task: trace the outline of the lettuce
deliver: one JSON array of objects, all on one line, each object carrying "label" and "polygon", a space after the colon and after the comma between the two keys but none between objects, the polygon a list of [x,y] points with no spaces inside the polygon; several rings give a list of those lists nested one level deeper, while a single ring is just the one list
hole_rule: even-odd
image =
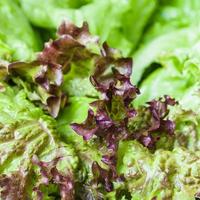
[{"label": "lettuce", "polygon": [[[197,19],[199,15],[198,9],[200,6],[199,2],[194,0],[189,2],[176,0],[171,2],[161,1],[158,11],[153,18],[152,26],[149,28],[143,39],[143,43],[134,55],[135,61],[135,72],[132,76],[132,81],[140,86],[141,96],[137,98],[133,105],[137,106],[142,105],[147,101],[167,94],[177,99],[182,107],[188,110],[199,111],[199,97],[198,92],[200,84],[198,79],[200,70],[199,69],[199,37],[200,39],[199,25]],[[193,103],[190,104],[191,98]]]},{"label": "lettuce", "polygon": [[[174,31],[169,33],[164,34],[151,40],[145,44],[142,44],[140,48],[137,50],[133,56],[134,60],[134,72],[132,76],[132,80],[135,84],[143,81],[143,78],[145,81],[145,71],[147,71],[150,67],[154,70],[156,70],[156,63],[160,64],[159,62],[159,58],[164,54],[170,54],[176,49],[183,48],[189,48],[193,46],[199,40],[200,36],[199,32],[199,28],[195,26],[192,26],[192,27],[180,29]],[[148,76],[152,73],[148,73],[148,75],[146,76]]]},{"label": "lettuce", "polygon": [[173,106],[176,104],[175,100],[166,95],[163,101],[162,99],[157,101],[155,100],[148,102],[148,106],[144,106],[140,109],[136,109],[131,106],[131,102],[136,98],[139,93],[138,88],[132,85],[130,81],[130,77],[132,70],[132,59],[120,57],[119,53],[115,50],[104,44],[101,50],[102,54],[103,55],[96,60],[96,68],[93,75],[89,78],[95,89],[101,93],[101,99],[99,99],[90,103],[91,108],[89,108],[87,117],[83,123],[72,123],[71,125],[72,129],[86,141],[94,139],[94,145],[100,149],[101,163],[94,159],[91,168],[93,175],[92,185],[96,185],[98,191],[111,192],[115,189],[115,184],[119,183],[124,181],[124,175],[117,173],[117,162],[118,158],[117,154],[118,150],[119,142],[125,140],[136,140],[149,149],[155,149],[157,144],[163,133],[167,138],[174,135],[175,124],[168,117],[169,110],[168,106]]},{"label": "lettuce", "polygon": [[36,196],[42,196],[46,199],[52,199],[54,195],[54,191],[58,196],[59,192],[62,200],[67,198],[63,197],[74,191],[74,187],[72,188],[67,185],[74,183],[74,171],[76,168],[78,163],[78,159],[72,146],[68,144],[61,142],[55,128],[55,121],[47,115],[39,108],[34,106],[31,102],[27,100],[26,93],[22,90],[19,91],[17,88],[12,88],[1,82],[0,103],[0,109],[1,113],[0,122],[0,153],[1,157],[0,164],[0,195],[2,199],[14,199],[17,194],[17,199],[37,199]]},{"label": "lettuce", "polygon": [[161,0],[154,15],[152,19],[151,25],[148,30],[143,40],[146,42],[151,40],[164,34],[167,33],[173,32],[175,30],[179,30],[183,28],[186,28],[192,25],[198,25],[198,21],[200,4],[197,0],[193,0],[189,1],[185,0],[172,0],[174,1]]},{"label": "lettuce", "polygon": [[[45,46],[42,52],[40,52],[35,60],[30,62],[15,62],[1,66],[3,77],[2,75],[2,80],[11,80],[20,87],[26,90],[29,98],[37,103],[38,103],[54,117],[57,117],[60,110],[65,104],[67,99],[67,94],[70,96],[87,96],[85,95],[98,96],[97,92],[92,88],[88,78],[90,74],[94,70],[96,58],[101,57],[100,47],[98,41],[98,37],[90,35],[87,24],[85,22],[81,28],[80,28],[70,23],[64,23],[59,27],[58,34],[58,38],[53,41],[49,41]],[[82,83],[83,87],[80,87],[80,82]],[[76,75],[78,71],[80,75]]]},{"label": "lettuce", "polygon": [[[107,41],[109,45],[114,46],[112,47],[123,49],[123,53],[127,55],[134,49],[135,49],[143,32],[145,26],[156,7],[157,2],[154,0],[140,0],[142,1],[133,0],[127,1],[121,0],[120,3],[116,0],[98,1],[99,0],[81,1],[50,0],[43,2],[36,0],[20,0],[21,5],[24,11],[31,22],[35,25],[40,27],[49,28],[56,28],[64,20],[69,20],[77,25],[81,25],[83,21],[87,21],[90,27],[91,34],[99,35],[102,42]],[[79,4],[76,6],[71,4]]]},{"label": "lettuce", "polygon": [[[117,50],[110,48],[105,42],[101,49],[101,55],[95,56],[93,75],[90,78],[91,83],[95,89],[99,92],[100,99],[96,99],[85,97],[71,97],[69,100],[69,105],[63,110],[58,118],[57,128],[62,134],[63,138],[76,146],[76,153],[80,158],[81,178],[82,182],[79,182],[78,190],[83,194],[81,199],[88,198],[97,199],[116,199],[119,197],[122,199],[162,199],[166,198],[177,199],[181,196],[184,200],[199,194],[199,187],[199,146],[198,142],[199,134],[199,124],[198,113],[191,111],[187,111],[181,108],[182,102],[178,106],[175,100],[167,96],[157,100],[153,100],[144,105],[137,108],[132,106],[137,99],[139,92],[138,88],[132,85],[130,81],[132,62],[130,58],[123,58]],[[188,78],[188,84],[191,80],[191,92],[194,88],[194,84],[198,79],[198,64],[194,58],[199,54],[194,49],[188,57],[187,51],[180,49],[177,54],[182,56],[179,60],[173,55],[165,55],[160,59],[176,71],[180,73],[184,72]],[[73,129],[78,134],[74,135]],[[168,107],[173,105],[173,109]],[[70,123],[73,130],[70,129]],[[80,122],[85,118],[84,122]],[[84,140],[80,140],[82,136]]]},{"label": "lettuce", "polygon": [[[142,104],[150,99],[159,97],[161,95],[168,94],[171,96],[176,98],[184,108],[195,110],[193,111],[199,110],[198,106],[200,101],[198,94],[198,89],[200,85],[199,78],[200,72],[199,63],[200,65],[199,52],[199,43],[196,43],[195,45],[189,48],[177,48],[169,53],[164,54],[158,59],[158,63],[160,63],[162,67],[156,70],[145,79],[141,84],[141,90],[142,94],[137,100],[136,104]],[[192,99],[193,103],[188,103]]]},{"label": "lettuce", "polygon": [[181,198],[187,200],[194,198],[195,194],[199,191],[199,160],[200,152],[198,151],[193,152],[184,148],[178,147],[173,149],[173,151],[163,150],[157,150],[152,154],[140,144],[135,141],[125,141],[120,143],[118,153],[119,161],[118,159],[117,168],[119,173],[123,173],[126,179],[126,187],[130,194],[131,193],[132,200],[143,199],[147,200],[154,199],[172,199],[177,200]]},{"label": "lettuce", "polygon": [[[200,145],[198,141],[200,137],[199,100],[199,40],[198,27],[194,20],[198,15],[191,15],[189,11],[193,8],[193,3],[177,0],[169,2],[161,0],[153,19],[153,25],[147,28],[147,33],[143,41],[144,46],[136,52],[136,68],[137,72],[132,75],[132,59],[123,57],[121,53],[107,44],[99,42],[99,38],[90,34],[87,23],[83,23],[82,27],[78,27],[68,21],[63,23],[59,26],[56,39],[47,42],[44,48],[33,61],[9,63],[3,60],[0,64],[0,199],[60,199],[64,200],[81,199],[143,199],[147,200],[164,199],[189,199],[200,196],[199,186],[200,180],[199,168],[200,154]],[[27,0],[18,0],[17,3],[21,5],[32,23],[37,26],[54,29],[62,18],[67,16],[78,24],[87,18],[92,31],[100,35],[102,40],[106,39],[114,46],[126,48],[125,54],[129,54],[137,45],[149,17],[155,8],[157,1],[124,1],[120,4],[114,0],[106,1],[85,0],[77,1],[60,0],[43,2]],[[0,54],[5,59],[9,59],[10,55],[15,54],[15,50],[7,44],[3,33]],[[161,67],[147,75],[146,70],[157,65]],[[130,82],[132,77],[141,87],[142,95],[138,88]],[[141,19],[132,27],[132,23],[139,15]],[[100,17],[94,17],[98,12]],[[165,12],[171,14],[166,17]],[[176,100],[173,97],[179,100],[179,106]],[[197,0],[192,2],[198,4]],[[141,10],[144,5],[146,9]]]},{"label": "lettuce", "polygon": [[152,22],[145,34],[138,49],[133,56],[135,63],[134,67],[135,72],[132,76],[132,80],[135,84],[144,80],[145,78],[145,72],[148,72],[148,68],[151,66],[150,70],[156,69],[156,65],[154,63],[160,64],[159,57],[163,54],[171,54],[175,49],[186,48],[190,48],[195,45],[198,41],[200,36],[199,31],[199,25],[198,21],[200,4],[198,0],[184,1],[176,0],[174,1],[161,1],[158,7],[157,11],[152,19]]},{"label": "lettuce", "polygon": [[[35,33],[19,6],[15,3],[15,1],[10,0],[0,1],[0,14],[1,18],[0,23],[0,37],[4,43],[12,50],[12,60],[28,60],[33,58],[34,56],[34,52],[38,51],[40,49],[40,45],[41,45],[39,36]],[[1,38],[2,34],[3,38]]]}]

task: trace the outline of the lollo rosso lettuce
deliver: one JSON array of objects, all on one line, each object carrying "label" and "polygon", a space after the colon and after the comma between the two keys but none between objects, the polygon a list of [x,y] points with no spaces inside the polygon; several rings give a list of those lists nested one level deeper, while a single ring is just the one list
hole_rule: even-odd
[{"label": "lollo rosso lettuce", "polygon": [[[156,144],[162,135],[170,136],[174,135],[175,124],[170,120],[167,117],[169,110],[168,106],[173,106],[176,104],[175,100],[166,95],[164,99],[154,100],[148,103],[149,105],[139,109],[131,108],[131,103],[139,93],[139,89],[132,85],[130,81],[130,77],[132,69],[132,59],[119,57],[118,52],[114,49],[108,47],[107,44],[104,44],[101,51],[103,56],[97,59],[95,64],[96,68],[94,73],[90,78],[92,84],[101,94],[102,98],[91,103],[90,104],[93,109],[89,108],[86,120],[80,124],[75,123],[71,124],[72,129],[80,135],[87,141],[94,138],[94,141],[101,151],[102,157],[100,163],[94,161],[91,168],[92,168],[93,177],[92,184],[96,184],[97,188],[103,186],[105,191],[110,192],[114,190],[116,183],[124,182],[124,175],[117,173],[117,161],[118,163],[117,155],[119,142],[125,140],[136,140],[144,146],[152,150],[156,148]],[[142,116],[146,115],[146,121],[140,121]]]}]

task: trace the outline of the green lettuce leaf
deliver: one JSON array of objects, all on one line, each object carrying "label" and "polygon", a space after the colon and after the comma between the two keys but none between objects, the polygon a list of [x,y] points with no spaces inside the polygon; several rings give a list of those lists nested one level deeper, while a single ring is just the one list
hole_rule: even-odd
[{"label": "green lettuce leaf", "polygon": [[[140,87],[141,89],[141,94],[136,101],[136,105],[141,105],[146,102],[154,98],[158,98],[160,96],[167,94],[177,99],[182,106],[186,109],[191,109],[195,111],[199,110],[199,106],[200,100],[198,91],[200,87],[199,77],[200,73],[200,59],[199,54],[200,50],[200,46],[199,42],[189,48],[177,48],[170,52],[164,53],[157,61],[162,67],[156,70],[152,73],[142,82]],[[192,101],[192,103],[189,102]]]},{"label": "green lettuce leaf", "polygon": [[137,50],[133,56],[134,60],[134,67],[133,71],[132,80],[135,84],[142,81],[143,75],[148,68],[152,65],[153,70],[156,69],[156,65],[153,63],[157,63],[160,64],[159,62],[159,58],[164,54],[172,54],[172,53],[175,49],[182,48],[189,48],[193,46],[199,40],[200,36],[199,28],[195,26],[187,28],[185,28],[176,30],[169,33],[164,34],[155,38],[151,40],[147,43],[146,44],[142,44],[140,48]]},{"label": "green lettuce leaf", "polygon": [[121,157],[118,160],[118,172],[123,173],[126,179],[126,186],[132,197],[132,200],[140,200],[138,199],[149,200],[156,199],[160,200],[164,199],[168,199],[179,200],[177,199],[189,200],[194,198],[195,194],[199,192],[200,170],[200,151],[195,151],[195,152],[179,147],[173,149],[173,151],[163,150],[156,150],[153,154],[136,141],[129,141],[125,142],[121,142],[119,146],[118,157]]},{"label": "green lettuce leaf", "polygon": [[[161,96],[167,94],[177,99],[184,108],[188,110],[199,111],[200,98],[199,97],[199,72],[200,74],[199,64],[200,60],[199,55],[199,39],[200,39],[198,19],[199,14],[198,9],[200,5],[199,1],[193,0],[189,2],[176,0],[174,1],[161,1],[161,5],[159,6],[157,14],[155,14],[153,23],[144,37],[141,47],[135,54],[135,72],[132,77],[133,82],[139,83],[141,91],[141,96],[136,100],[135,105],[141,105],[147,101]],[[191,100],[194,103],[190,103]]]},{"label": "green lettuce leaf", "polygon": [[74,63],[71,64],[71,67],[67,74],[64,75],[62,89],[64,92],[68,93],[69,96],[81,96],[79,97],[88,96],[93,97],[98,96],[98,92],[94,89],[90,82],[89,77],[93,72],[94,68],[94,61],[92,58],[80,62]]},{"label": "green lettuce leaf", "polygon": [[3,41],[13,52],[12,59],[15,60],[22,60],[20,61],[27,60],[33,58],[35,52],[39,50],[41,45],[39,36],[34,32],[28,21],[23,13],[22,9],[15,3],[15,1],[10,0],[0,1],[0,14],[1,18],[0,23],[0,35],[4,35]]},{"label": "green lettuce leaf", "polygon": [[193,0],[189,1],[185,0],[169,0],[171,1],[165,0],[160,0],[158,6],[156,12],[155,12],[151,22],[151,26],[149,28],[147,33],[143,39],[145,42],[157,37],[166,33],[169,33],[175,30],[190,26],[191,24],[195,25],[194,24],[198,25],[198,19],[200,14],[199,12],[200,4],[198,0]]},{"label": "green lettuce leaf", "polygon": [[68,144],[61,142],[55,128],[55,121],[49,116],[43,113],[41,109],[35,106],[27,100],[26,94],[23,90],[19,90],[15,88],[11,88],[5,84],[1,82],[0,103],[0,110],[1,114],[0,119],[0,179],[0,195],[2,199],[14,199],[13,195],[17,195],[15,199],[36,199],[38,187],[42,191],[44,199],[53,199],[53,196],[59,195],[59,190],[62,191],[62,182],[58,183],[52,174],[48,171],[44,175],[44,170],[52,170],[60,177],[73,176],[78,163],[78,159],[72,146]]},{"label": "green lettuce leaf", "polygon": [[57,119],[57,128],[64,140],[73,143],[84,143],[84,141],[81,136],[80,136],[74,132],[70,125],[72,123],[77,122],[79,123],[83,121],[87,116],[88,109],[89,107],[89,103],[90,103],[95,99],[84,97],[71,97],[68,104],[61,112]]},{"label": "green lettuce leaf", "polygon": [[[170,53],[174,51],[174,49],[181,48],[188,48],[192,47],[195,43],[199,41],[200,34],[199,31],[199,23],[198,23],[200,3],[198,0],[193,0],[189,1],[185,0],[175,0],[173,1],[160,1],[157,11],[152,19],[152,22],[145,34],[138,49],[133,56],[135,63],[134,68],[134,72],[132,76],[132,81],[135,83],[141,82],[145,78],[143,74],[145,73],[152,63],[158,62],[159,57],[163,54]],[[155,70],[156,66],[152,64],[151,69]]]}]

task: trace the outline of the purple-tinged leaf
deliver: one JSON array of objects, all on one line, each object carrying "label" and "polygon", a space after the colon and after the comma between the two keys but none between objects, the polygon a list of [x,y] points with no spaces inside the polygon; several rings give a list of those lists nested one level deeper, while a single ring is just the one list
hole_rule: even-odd
[{"label": "purple-tinged leaf", "polygon": [[6,175],[4,174],[0,176],[0,186],[1,190],[0,193],[0,197],[1,199],[10,200],[25,200],[27,199],[26,188],[25,188],[27,181],[28,176],[24,173],[26,172],[17,171],[15,172],[14,172],[10,175]]},{"label": "purple-tinged leaf", "polygon": [[32,160],[35,165],[36,165],[40,168],[41,178],[41,183],[33,189],[37,193],[38,199],[42,198],[42,193],[40,189],[41,186],[44,185],[48,186],[51,183],[55,184],[59,186],[61,200],[74,200],[74,183],[72,177],[70,173],[68,175],[64,175],[60,173],[56,166],[58,162],[63,158],[59,157],[58,157],[49,162],[38,161],[40,160],[35,156],[34,156]]},{"label": "purple-tinged leaf", "polygon": [[96,132],[98,128],[96,126],[96,122],[95,118],[94,113],[91,109],[88,111],[88,115],[87,118],[83,124],[79,124],[75,123],[71,124],[72,129],[78,133],[79,135],[83,136],[84,140],[89,140]]}]

